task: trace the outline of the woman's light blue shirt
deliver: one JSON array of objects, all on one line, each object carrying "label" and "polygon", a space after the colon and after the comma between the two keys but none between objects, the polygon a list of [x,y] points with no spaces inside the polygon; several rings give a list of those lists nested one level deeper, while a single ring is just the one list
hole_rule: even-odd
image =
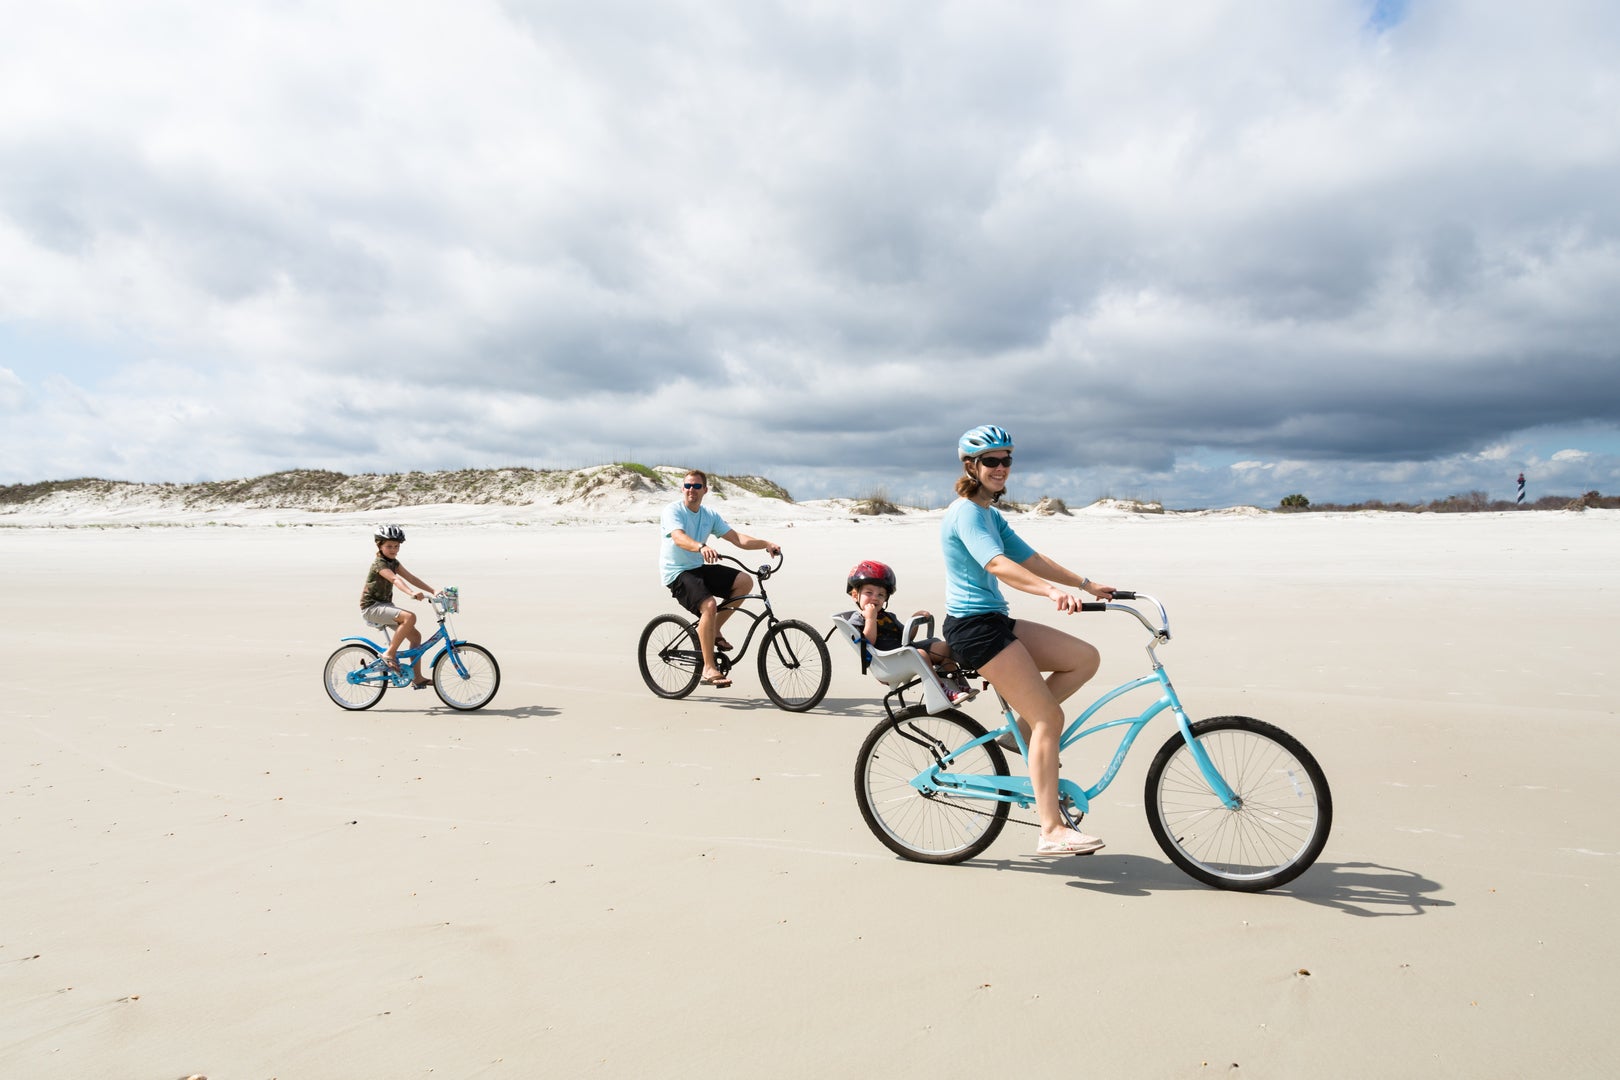
[{"label": "woman's light blue shirt", "polygon": [[998,580],[984,568],[996,555],[1004,555],[1020,564],[1037,553],[1013,531],[1001,513],[992,507],[982,507],[967,498],[960,498],[948,508],[942,522],[941,540],[947,576],[946,589],[946,614],[957,618],[990,612],[1008,613],[1008,605],[1002,594]]}]

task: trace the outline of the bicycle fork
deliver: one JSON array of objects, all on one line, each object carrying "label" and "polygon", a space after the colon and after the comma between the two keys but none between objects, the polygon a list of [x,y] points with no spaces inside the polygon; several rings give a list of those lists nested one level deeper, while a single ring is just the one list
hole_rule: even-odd
[{"label": "bicycle fork", "polygon": [[1154,671],[1164,691],[1164,701],[1172,711],[1178,727],[1201,774],[1211,790],[1228,810],[1238,810],[1242,804],[1240,797],[1231,789],[1215,766],[1201,742],[1193,735],[1190,721],[1164,669],[1155,662]]}]

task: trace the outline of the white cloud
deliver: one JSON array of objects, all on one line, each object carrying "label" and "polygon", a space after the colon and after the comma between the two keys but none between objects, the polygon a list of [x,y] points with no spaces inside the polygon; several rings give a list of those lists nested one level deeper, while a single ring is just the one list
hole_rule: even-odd
[{"label": "white cloud", "polygon": [[[1619,335],[1620,216],[1609,190],[1620,156],[1611,47],[1620,16],[1604,6],[1423,3],[1380,32],[1367,3],[1185,6],[616,4],[570,9],[518,1],[439,6],[162,3],[137,10],[74,2],[11,11],[0,47],[0,324],[27,327],[27,347],[0,356],[31,395],[0,385],[10,424],[0,482],[101,471],[173,480],[177,461],[217,476],[309,465],[354,469],[582,458],[714,459],[843,492],[877,459],[896,472],[895,489],[927,483],[956,431],[991,417],[1017,430],[1029,462],[1080,498],[1082,485],[1159,486],[1168,502],[1262,495],[1265,481],[1412,498],[1495,476],[1526,429],[1620,427]],[[46,391],[43,376],[86,338],[101,342],[125,371]],[[1612,455],[1552,459],[1578,484],[1602,483]],[[379,440],[373,425],[396,413],[418,431],[411,440]],[[882,407],[881,439],[853,426],[865,402]],[[162,421],[127,424],[132,403]],[[1194,468],[1200,454],[1243,466]]]},{"label": "white cloud", "polygon": [[16,411],[22,408],[27,397],[26,387],[16,373],[7,368],[0,367],[0,408],[9,411]]}]

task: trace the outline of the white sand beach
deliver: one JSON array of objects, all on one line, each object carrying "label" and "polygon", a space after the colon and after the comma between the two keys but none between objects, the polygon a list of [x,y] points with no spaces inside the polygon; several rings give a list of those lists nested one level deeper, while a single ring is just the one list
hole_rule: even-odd
[{"label": "white sand beach", "polygon": [[[1023,536],[1075,570],[1164,600],[1176,638],[1161,653],[1194,717],[1240,713],[1279,723],[1313,749],[1334,788],[1335,828],[1319,863],[1291,885],[1256,896],[1213,890],[1181,874],[1153,843],[1143,814],[1142,773],[1172,725],[1156,720],[1086,823],[1109,844],[1091,858],[1033,860],[1033,829],[1011,826],[981,859],[944,868],[896,859],[867,832],[851,793],[855,749],[881,715],[879,689],[837,640],[827,700],[805,715],[772,708],[749,662],[731,689],[660,701],[642,685],[633,654],[643,624],[675,606],[657,582],[655,511],[631,508],[574,523],[423,507],[407,512],[406,566],[463,596],[456,631],[496,654],[504,681],[488,709],[453,713],[428,692],[390,691],[372,711],[342,712],[322,692],[321,667],[342,636],[362,632],[354,603],[372,550],[366,518],[259,513],[218,524],[171,514],[166,527],[1,527],[5,717],[0,738],[0,1075],[19,1078],[722,1077],[975,1076],[1003,1067],[1110,1077],[1601,1077],[1615,1074],[1620,804],[1615,788],[1620,512],[1443,515],[1089,514],[1017,521]],[[732,523],[783,544],[788,560],[769,588],[777,613],[827,628],[850,563],[880,557],[899,570],[898,610],[944,605],[936,514],[869,520],[759,501]],[[1144,635],[1132,619],[1084,614],[1062,623],[1104,650],[1096,691],[1141,673]],[[1047,604],[1015,594],[1014,616],[1057,621]],[[1090,781],[1100,765],[1083,754],[1066,771]]]}]

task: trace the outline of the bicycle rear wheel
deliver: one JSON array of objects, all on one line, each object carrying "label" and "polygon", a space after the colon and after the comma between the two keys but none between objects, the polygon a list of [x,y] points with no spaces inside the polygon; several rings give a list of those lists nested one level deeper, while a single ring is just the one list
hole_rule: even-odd
[{"label": "bicycle rear wheel", "polygon": [[455,647],[456,656],[467,675],[462,676],[448,650],[441,653],[433,665],[432,680],[436,693],[447,706],[460,711],[469,711],[484,707],[495,695],[500,685],[500,671],[494,657],[486,648],[470,643],[462,643]]},{"label": "bicycle rear wheel", "polygon": [[1208,786],[1184,738],[1178,732],[1159,750],[1146,773],[1145,798],[1150,829],[1162,849],[1177,866],[1199,881],[1222,889],[1257,892],[1291,882],[1314,862],[1326,844],[1332,821],[1332,799],[1325,776],[1315,759],[1298,740],[1275,726],[1248,717],[1228,716],[1194,722],[1192,733],[1241,804],[1229,810]]},{"label": "bicycle rear wheel", "polygon": [[830,658],[824,640],[810,626],[799,620],[786,620],[778,623],[768,631],[762,642],[758,659],[759,676],[766,693],[777,706],[788,711],[806,711],[819,704],[827,690],[831,679]]},{"label": "bicycle rear wheel", "polygon": [[[885,720],[869,733],[858,753],[854,776],[855,794],[863,819],[876,837],[892,851],[910,860],[940,864],[958,863],[980,854],[996,839],[1006,823],[1011,806],[1007,802],[961,797],[943,791],[928,795],[911,785],[914,777],[938,764],[937,758],[986,733],[984,727],[955,709],[931,716],[921,704],[902,710],[893,722]],[[948,772],[968,774],[1006,775],[1006,760],[1000,748],[992,741],[974,748],[947,763]]]},{"label": "bicycle rear wheel", "polygon": [[349,676],[371,666],[381,654],[374,648],[356,643],[347,643],[338,648],[326,661],[323,674],[323,684],[330,698],[340,707],[352,711],[368,710],[381,699],[388,686],[381,675],[362,682],[350,681]]},{"label": "bicycle rear wheel", "polygon": [[672,699],[685,697],[693,691],[702,675],[703,663],[701,648],[694,624],[678,616],[667,614],[653,619],[643,630],[638,647],[638,661],[641,674],[647,686],[658,696]]}]

